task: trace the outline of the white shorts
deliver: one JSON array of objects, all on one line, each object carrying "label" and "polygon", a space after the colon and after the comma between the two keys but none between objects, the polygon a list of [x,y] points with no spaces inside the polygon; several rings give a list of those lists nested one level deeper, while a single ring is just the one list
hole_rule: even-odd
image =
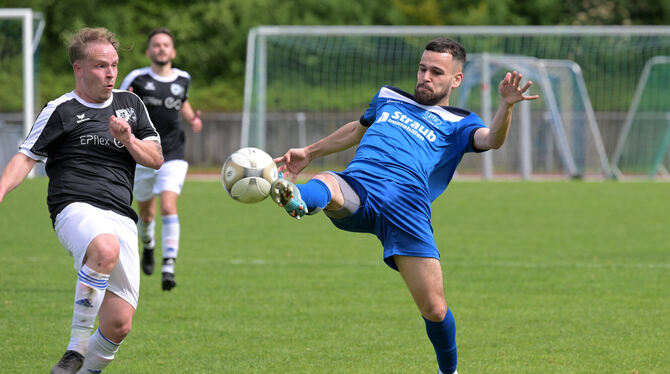
[{"label": "white shorts", "polygon": [[55,222],[55,231],[66,252],[74,258],[74,268],[78,272],[82,266],[82,262],[88,247],[94,238],[102,234],[112,234],[116,236],[120,244],[120,250],[118,262],[110,276],[107,290],[117,295],[129,303],[136,309],[138,303],[140,280],[138,242],[136,223],[131,219],[109,210],[104,210],[85,203],[77,202],[67,205],[57,216]]},{"label": "white shorts", "polygon": [[173,160],[163,163],[160,169],[156,170],[141,165],[137,165],[135,175],[134,188],[133,192],[137,201],[143,202],[150,200],[153,196],[158,195],[164,191],[171,191],[180,194],[184,183],[188,167],[188,162],[181,160]]}]

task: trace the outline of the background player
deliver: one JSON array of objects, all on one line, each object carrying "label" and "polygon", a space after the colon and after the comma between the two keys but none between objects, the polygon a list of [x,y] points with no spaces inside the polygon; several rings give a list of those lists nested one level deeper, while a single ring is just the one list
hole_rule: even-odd
[{"label": "background player", "polygon": [[154,29],[148,36],[146,54],[152,62],[149,67],[133,70],[123,81],[120,88],[132,91],[142,98],[161,137],[165,162],[158,171],[138,165],[136,172],[134,193],[138,203],[140,219],[138,223],[139,236],[143,244],[142,268],[146,275],[152,275],[154,268],[155,226],[155,196],[160,194],[160,206],[162,222],[162,289],[169,291],[177,285],[174,276],[174,264],[179,252],[180,226],[177,208],[177,201],[186,176],[188,164],[184,159],[184,150],[185,136],[180,124],[179,113],[190,123],[193,133],[201,131],[202,124],[199,111],[194,112],[186,98],[190,82],[190,75],[186,72],[172,67],[172,61],[177,56],[174,47],[174,39],[170,31],[164,28]]},{"label": "background player", "polygon": [[450,93],[461,84],[466,57],[465,49],[458,42],[445,38],[439,38],[427,43],[419,64],[414,96],[387,85],[379,91],[359,121],[350,122],[323,139],[304,148],[292,149],[274,161],[281,165],[279,169],[293,180],[312,160],[359,144],[355,156],[344,172],[327,172],[318,174],[306,184],[296,185],[285,179],[274,181],[271,191],[272,198],[292,216],[296,218],[325,209],[325,213],[338,228],[349,231],[375,233],[384,246],[384,261],[392,268],[399,271],[425,321],[427,334],[435,349],[440,373],[456,373],[457,359],[454,317],[445,300],[440,255],[435,244],[431,222],[431,202],[444,191],[464,153],[484,151],[502,146],[508,134],[514,104],[523,100],[534,100],[539,96],[524,96],[532,82],[520,87],[521,75],[515,72],[507,74],[499,86],[501,103],[488,129],[475,113],[448,106]]},{"label": "background player", "polygon": [[[68,49],[75,77],[75,89],[48,103],[38,117],[30,133],[0,177],[0,200],[23,181],[37,161],[44,161],[49,182],[47,203],[56,234],[67,252],[74,257],[74,267],[78,273],[70,338],[66,353],[52,369],[51,374],[76,373],[80,368],[87,373],[99,373],[112,361],[121,343],[129,333],[139,294],[139,261],[136,222],[137,216],[131,207],[133,178],[136,162],[151,168],[159,168],[163,160],[159,137],[149,118],[144,106],[135,94],[113,90],[117,76],[118,56],[118,43],[112,33],[105,29],[84,29],[76,32]],[[91,335],[97,315],[100,327]]]}]

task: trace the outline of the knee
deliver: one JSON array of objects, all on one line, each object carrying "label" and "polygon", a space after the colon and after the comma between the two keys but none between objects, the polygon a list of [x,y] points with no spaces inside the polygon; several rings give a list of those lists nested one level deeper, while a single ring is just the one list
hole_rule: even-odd
[{"label": "knee", "polygon": [[154,213],[148,210],[143,210],[145,211],[140,210],[139,215],[140,219],[144,222],[148,223],[154,220]]},{"label": "knee", "polygon": [[177,214],[177,206],[176,201],[165,201],[168,199],[161,199],[160,209],[161,213],[162,216],[173,215]]},{"label": "knee", "polygon": [[106,234],[95,238],[87,250],[86,262],[91,268],[109,275],[118,262],[120,247],[116,236],[110,234]]},{"label": "knee", "polygon": [[173,215],[177,214],[177,210],[178,194],[174,192],[170,191],[163,191],[160,196],[160,207],[161,215],[164,216],[169,215]]},{"label": "knee", "polygon": [[331,195],[334,190],[339,189],[339,185],[337,180],[332,174],[325,172],[324,172],[316,174],[313,178],[313,179],[317,179],[321,181],[327,186],[331,193]]},{"label": "knee", "polygon": [[161,206],[161,216],[177,215],[177,211],[176,206]]},{"label": "knee", "polygon": [[132,328],[132,320],[128,320],[128,321],[120,323],[116,326],[115,327],[115,331],[117,335],[121,340],[125,339],[130,332]]},{"label": "knee", "polygon": [[132,319],[124,320],[117,320],[109,321],[105,327],[104,336],[111,340],[115,342],[121,342],[127,337],[130,332],[132,328]]},{"label": "knee", "polygon": [[444,303],[438,303],[434,304],[428,305],[421,309],[422,316],[430,321],[435,322],[441,322],[444,318],[446,314],[447,310],[447,305]]}]

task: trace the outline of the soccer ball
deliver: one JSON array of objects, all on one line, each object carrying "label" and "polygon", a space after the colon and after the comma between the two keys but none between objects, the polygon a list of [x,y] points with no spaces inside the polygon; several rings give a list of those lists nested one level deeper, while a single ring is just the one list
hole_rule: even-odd
[{"label": "soccer ball", "polygon": [[230,155],[223,165],[221,178],[223,186],[230,196],[234,199],[243,203],[256,203],[261,201],[269,195],[272,182],[278,178],[278,173],[276,165],[270,155],[260,149],[251,147],[247,147],[236,151]]}]

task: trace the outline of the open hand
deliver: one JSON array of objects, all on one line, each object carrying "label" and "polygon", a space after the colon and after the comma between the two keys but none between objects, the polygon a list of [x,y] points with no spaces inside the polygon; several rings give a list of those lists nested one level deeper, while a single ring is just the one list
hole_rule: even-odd
[{"label": "open hand", "polygon": [[287,175],[291,175],[291,181],[295,183],[297,176],[310,162],[304,148],[292,148],[282,156],[274,159],[274,161],[278,167],[278,171],[284,173],[284,179],[289,179]]},{"label": "open hand", "polygon": [[534,100],[540,97],[537,95],[528,96],[523,94],[531,87],[533,81],[528,81],[523,87],[519,87],[523,76],[515,71],[513,72],[508,72],[505,77],[500,83],[499,88],[499,92],[503,101],[506,103],[511,105],[524,100]]}]

